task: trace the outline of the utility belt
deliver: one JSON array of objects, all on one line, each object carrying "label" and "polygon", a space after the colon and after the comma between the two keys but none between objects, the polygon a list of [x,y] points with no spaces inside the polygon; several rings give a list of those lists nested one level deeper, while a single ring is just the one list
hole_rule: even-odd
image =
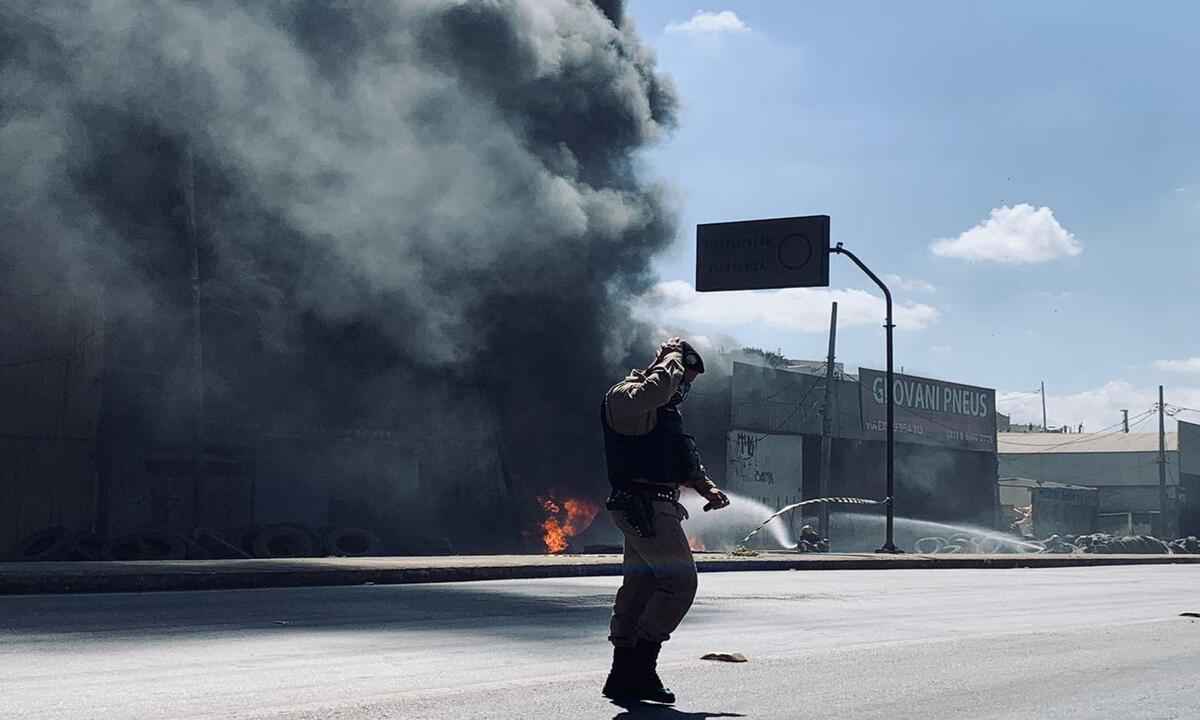
[{"label": "utility belt", "polygon": [[634,484],[624,488],[614,489],[607,500],[605,506],[608,510],[621,513],[634,531],[642,538],[651,538],[655,536],[654,520],[655,512],[653,502],[667,502],[676,503],[680,495],[679,488],[661,485]]}]

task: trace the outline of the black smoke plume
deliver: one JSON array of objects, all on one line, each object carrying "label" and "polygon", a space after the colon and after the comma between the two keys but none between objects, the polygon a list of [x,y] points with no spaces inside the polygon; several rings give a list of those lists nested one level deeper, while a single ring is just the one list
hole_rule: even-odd
[{"label": "black smoke plume", "polygon": [[[649,331],[630,319],[629,302],[650,285],[649,260],[671,241],[676,227],[667,192],[638,176],[636,153],[675,124],[675,96],[615,1],[549,0],[232,0],[78,3],[65,0],[7,0],[0,9],[0,216],[3,236],[0,272],[6,299],[10,352],[38,354],[39,332],[66,306],[96,328],[92,341],[104,347],[99,462],[110,475],[114,524],[148,522],[125,502],[138,493],[142,463],[119,458],[185,445],[201,406],[204,443],[264,447],[265,438],[302,438],[281,484],[339,492],[389,476],[388,460],[332,447],[350,429],[377,433],[419,460],[421,495],[430,512],[381,510],[390,498],[350,493],[379,524],[407,524],[411,533],[441,532],[461,546],[511,543],[528,524],[521,503],[553,488],[594,496],[604,491],[596,418],[600,393],[628,363],[644,365]],[[191,344],[199,327],[201,360]],[[201,395],[192,380],[202,366]]]}]

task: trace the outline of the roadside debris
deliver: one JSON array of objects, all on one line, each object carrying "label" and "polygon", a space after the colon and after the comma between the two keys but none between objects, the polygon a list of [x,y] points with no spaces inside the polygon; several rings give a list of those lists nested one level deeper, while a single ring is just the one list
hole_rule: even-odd
[{"label": "roadside debris", "polygon": [[735,663],[743,663],[748,662],[748,658],[744,655],[740,653],[709,653],[702,656],[701,660],[706,660]]},{"label": "roadside debris", "polygon": [[[1030,540],[1020,541],[1029,549],[1021,551],[1042,554],[1200,554],[1200,541],[1194,535],[1168,542],[1152,536],[1144,535],[1119,537],[1101,533],[1082,535],[1053,535],[1042,540]],[[922,554],[974,553],[988,553],[1006,551],[1000,543],[994,543],[995,547],[985,547],[980,543],[964,536],[947,537],[925,537],[916,541],[912,551]]]}]

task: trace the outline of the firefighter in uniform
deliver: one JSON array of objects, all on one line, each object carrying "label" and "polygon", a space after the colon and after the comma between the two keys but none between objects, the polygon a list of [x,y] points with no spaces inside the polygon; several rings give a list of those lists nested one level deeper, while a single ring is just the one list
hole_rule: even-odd
[{"label": "firefighter in uniform", "polygon": [[624,537],[624,578],[614,603],[609,638],[614,647],[613,666],[604,687],[604,695],[615,700],[675,702],[674,694],[663,686],[656,669],[659,650],[690,609],[697,587],[696,566],[681,522],[688,516],[678,499],[681,485],[692,488],[707,500],[704,511],[726,507],[730,501],[708,477],[693,439],[684,432],[679,407],[695,379],[705,371],[702,358],[688,343],[674,337],[661,346],[653,364],[645,370],[635,370],[607,391],[601,410],[607,468],[613,491],[605,505]]}]

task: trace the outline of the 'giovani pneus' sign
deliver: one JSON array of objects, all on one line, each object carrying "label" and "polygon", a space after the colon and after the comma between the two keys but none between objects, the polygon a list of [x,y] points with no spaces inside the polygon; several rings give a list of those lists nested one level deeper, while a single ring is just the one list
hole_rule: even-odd
[{"label": "'giovani pneus' sign", "polygon": [[[994,451],[996,447],[995,390],[906,375],[896,374],[893,387],[895,433],[899,441],[943,445],[981,451]],[[884,372],[860,368],[860,395],[864,432],[881,436],[886,432],[886,376]]]}]

